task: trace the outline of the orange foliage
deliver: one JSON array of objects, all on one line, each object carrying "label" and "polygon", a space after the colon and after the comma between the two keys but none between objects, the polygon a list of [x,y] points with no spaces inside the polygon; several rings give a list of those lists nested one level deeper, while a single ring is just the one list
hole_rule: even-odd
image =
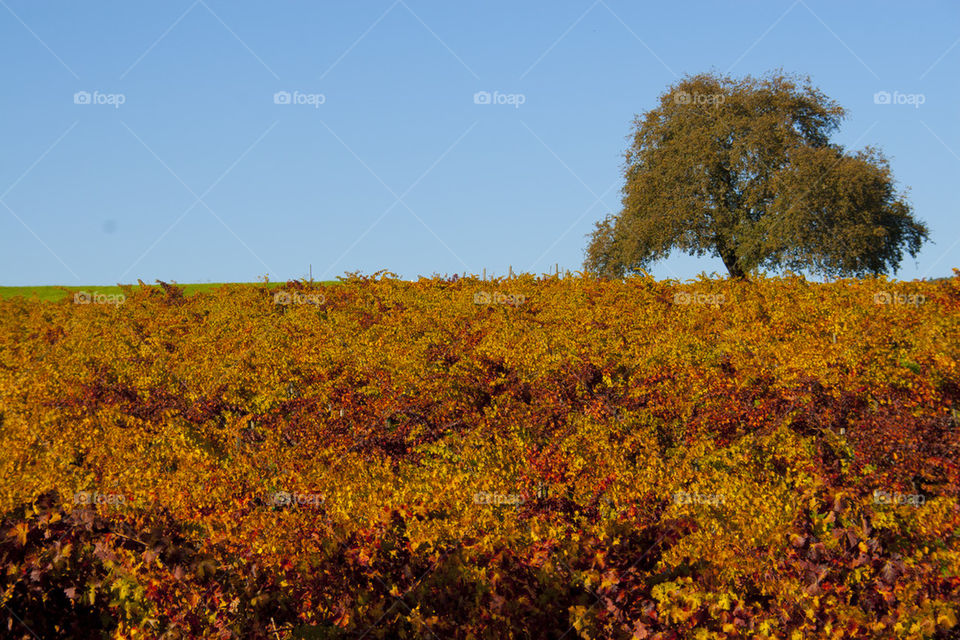
[{"label": "orange foliage", "polygon": [[10,638],[358,638],[947,638],[960,613],[960,430],[960,275],[946,281],[897,283],[882,279],[811,283],[795,277],[744,282],[520,278],[399,281],[389,273],[350,277],[328,288],[288,282],[283,297],[264,287],[235,286],[186,298],[176,287],[126,289],[123,305],[0,301],[0,624]]}]

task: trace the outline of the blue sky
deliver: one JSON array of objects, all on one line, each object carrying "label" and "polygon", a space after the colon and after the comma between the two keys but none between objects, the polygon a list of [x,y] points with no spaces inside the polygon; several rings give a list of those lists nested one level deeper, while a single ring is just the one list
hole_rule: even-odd
[{"label": "blue sky", "polygon": [[[934,239],[915,260],[906,255],[897,278],[941,277],[960,264],[960,4],[953,2],[712,1],[676,3],[597,0],[543,2],[388,0],[366,2],[171,0],[165,2],[0,0],[0,138],[0,285],[99,285],[160,279],[181,282],[279,280],[305,276],[311,263],[315,279],[388,269],[408,279],[440,273],[528,271],[579,270],[593,222],[619,209],[622,156],[634,116],[653,107],[659,94],[685,74],[712,71],[757,75],[776,68],[803,74],[850,112],[835,140],[853,149],[876,144],[891,158],[895,175]],[[721,261],[677,254],[653,267],[656,278],[691,278],[702,272],[725,273]],[[878,105],[873,96],[882,90],[900,98]],[[475,93],[491,93],[491,104],[476,103]]]}]

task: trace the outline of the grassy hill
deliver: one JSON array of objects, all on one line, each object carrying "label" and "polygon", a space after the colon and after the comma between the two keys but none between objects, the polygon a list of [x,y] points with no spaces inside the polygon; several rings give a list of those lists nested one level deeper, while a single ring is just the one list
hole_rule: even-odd
[{"label": "grassy hill", "polygon": [[[121,285],[105,286],[74,286],[50,285],[48,286],[0,286],[0,299],[9,299],[21,296],[30,299],[34,298],[45,301],[59,301],[77,292],[87,292],[108,295],[124,293]],[[176,284],[183,289],[186,297],[198,292],[209,292],[221,287],[254,286],[264,283],[195,283],[193,284]],[[284,286],[285,282],[271,282],[266,285],[271,288]],[[323,281],[318,284],[336,284],[338,281]],[[146,285],[157,288],[161,285]],[[129,286],[139,287],[134,284]]]}]

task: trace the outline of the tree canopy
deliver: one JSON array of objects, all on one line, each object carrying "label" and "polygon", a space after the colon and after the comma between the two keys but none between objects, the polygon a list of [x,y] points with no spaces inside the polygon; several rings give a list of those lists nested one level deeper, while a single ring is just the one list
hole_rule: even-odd
[{"label": "tree canopy", "polygon": [[586,251],[585,270],[602,276],[617,277],[638,272],[677,249],[699,257],[706,254],[721,258],[731,277],[743,278],[757,268],[785,268],[823,275],[857,277],[898,269],[905,248],[915,258],[929,230],[912,216],[912,209],[903,194],[897,192],[887,158],[875,147],[851,153],[829,140],[845,115],[844,109],[810,84],[810,79],[773,72],[761,78],[734,78],[713,73],[687,76],[659,96],[659,106],[635,119],[632,143],[625,153],[622,211],[597,222]]}]

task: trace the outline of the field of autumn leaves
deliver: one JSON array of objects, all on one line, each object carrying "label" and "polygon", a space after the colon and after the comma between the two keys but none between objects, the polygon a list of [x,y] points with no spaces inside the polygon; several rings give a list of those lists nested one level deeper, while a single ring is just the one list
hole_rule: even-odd
[{"label": "field of autumn leaves", "polygon": [[796,277],[678,282],[638,278],[610,282],[587,277],[400,281],[391,273],[349,277],[334,285],[236,286],[186,297],[177,287],[126,287],[123,300],[0,301],[0,631],[4,638],[534,638],[786,638],[955,638],[960,614],[960,270],[941,281],[842,280],[815,284]]}]

